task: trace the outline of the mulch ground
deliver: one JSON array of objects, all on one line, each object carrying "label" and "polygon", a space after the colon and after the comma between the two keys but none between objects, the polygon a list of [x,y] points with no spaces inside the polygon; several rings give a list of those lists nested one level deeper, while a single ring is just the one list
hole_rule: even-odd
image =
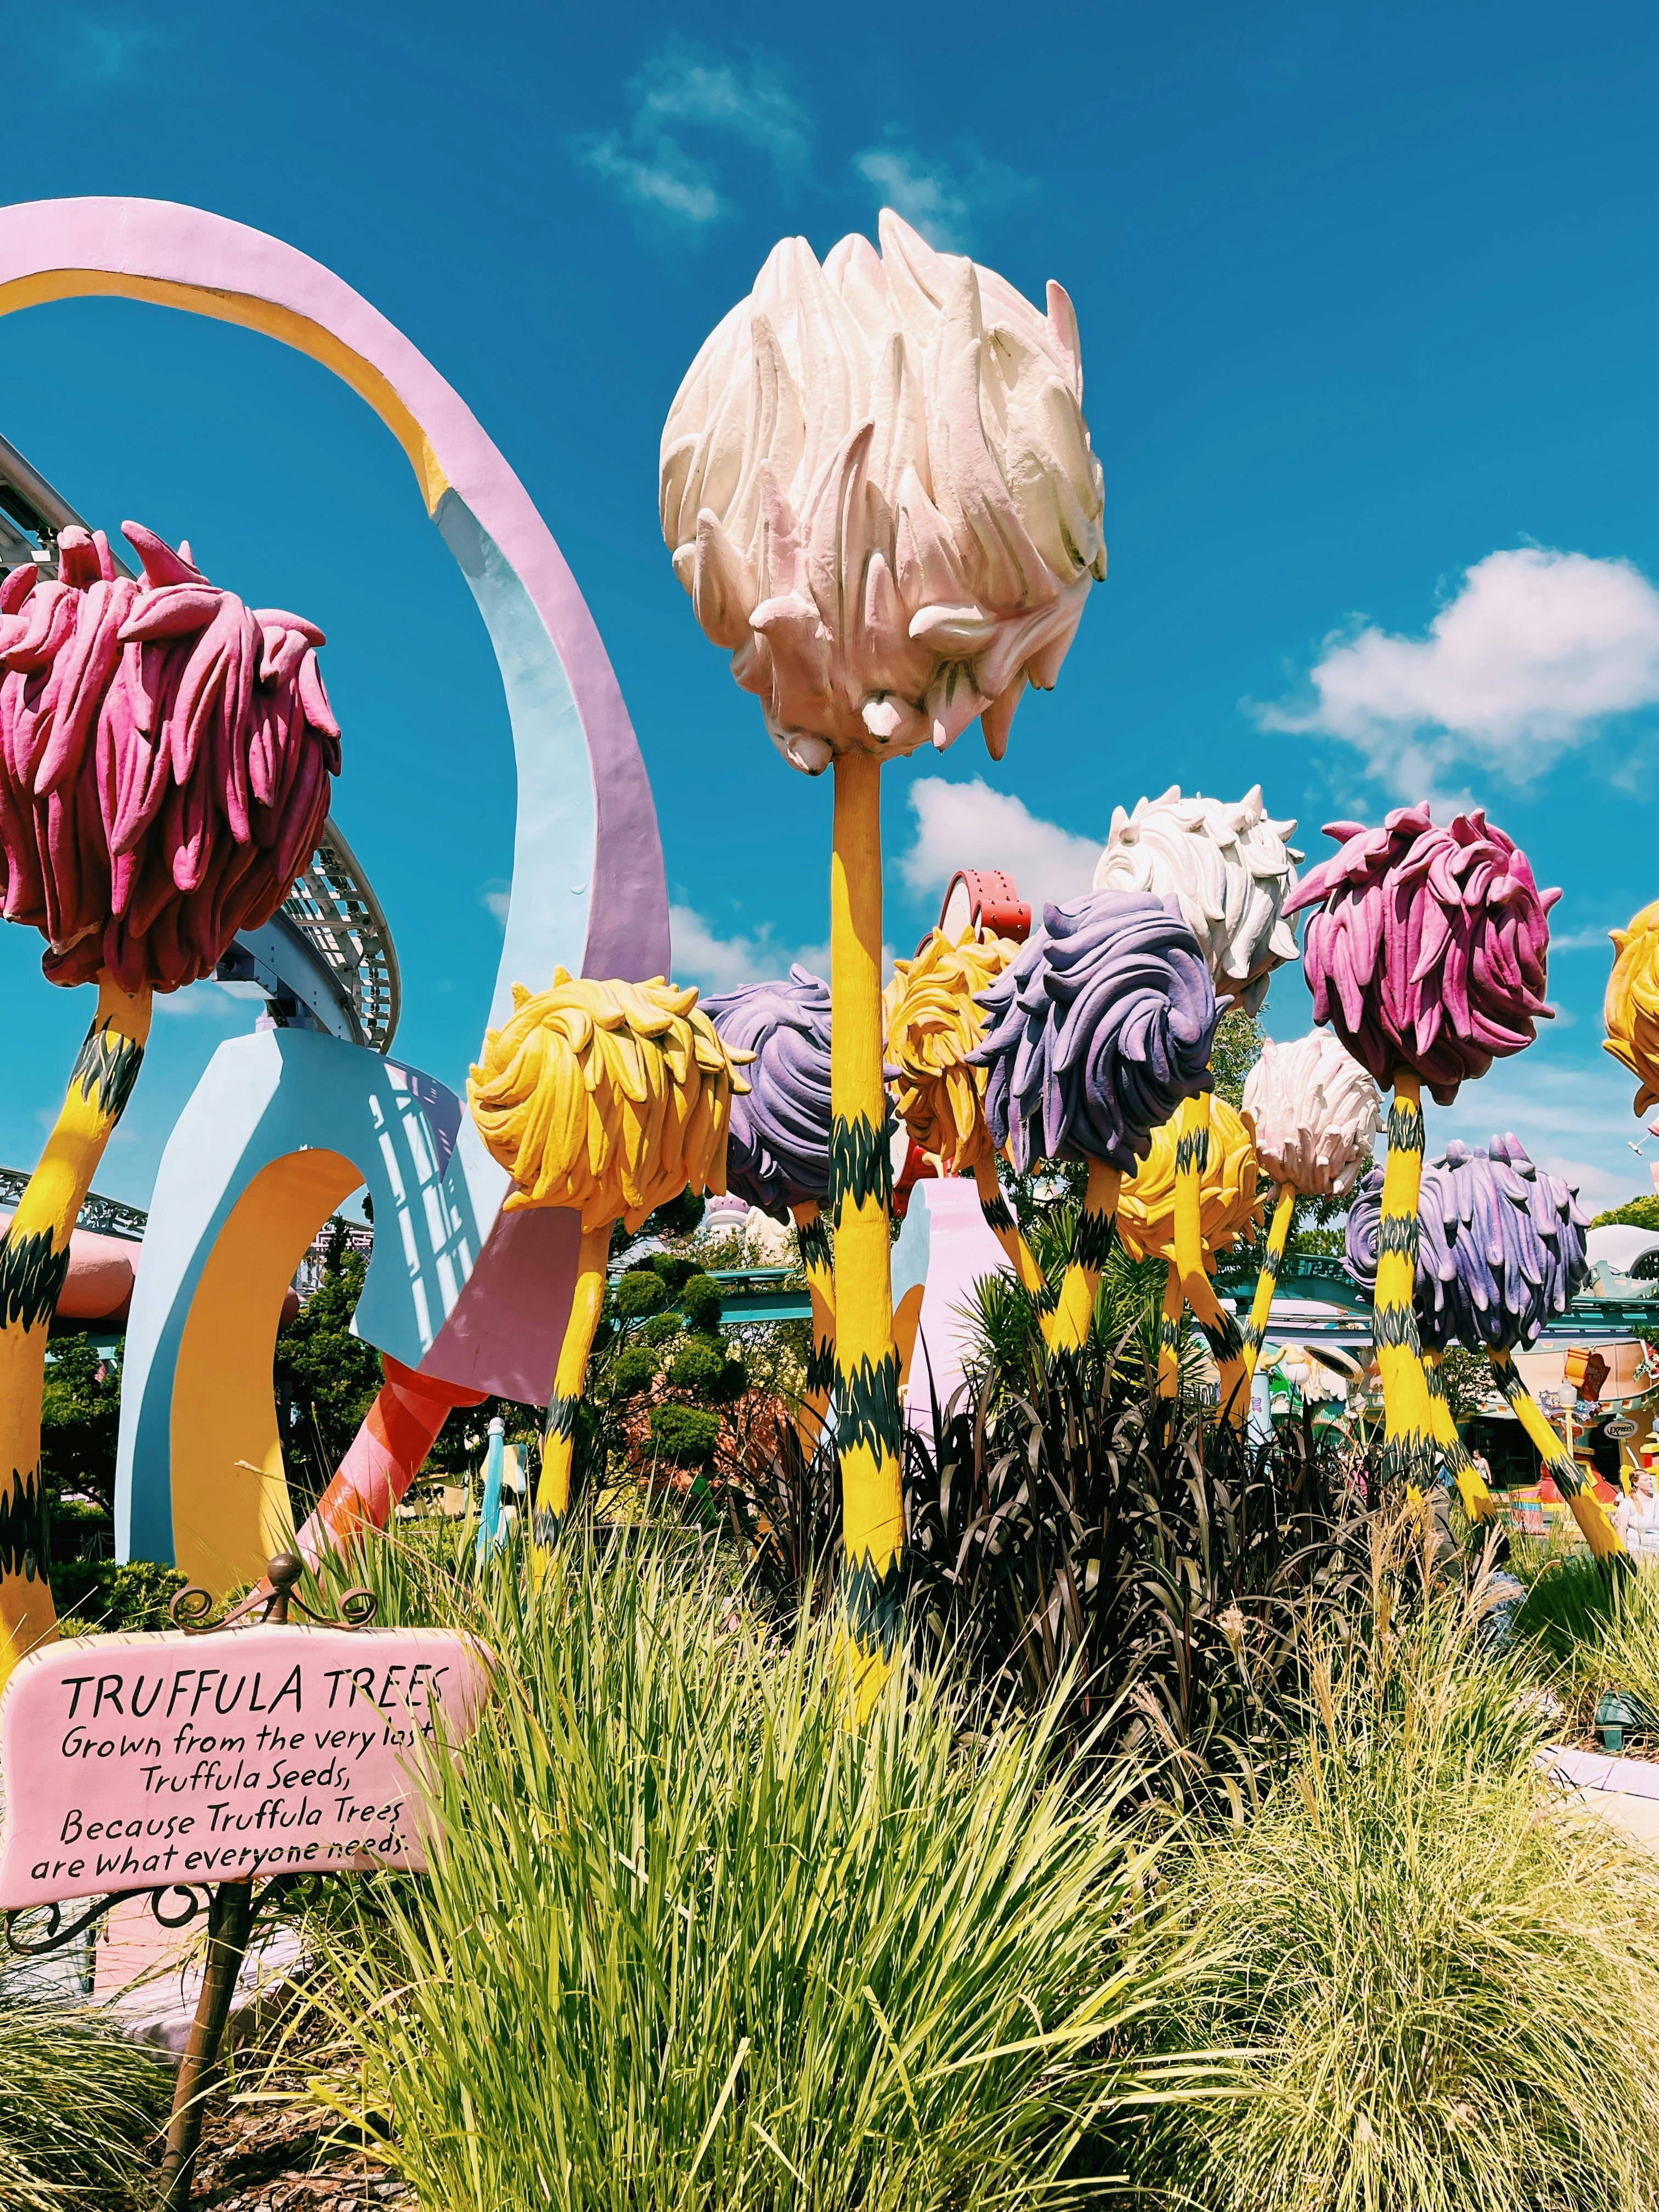
[{"label": "mulch ground", "polygon": [[372,2163],[347,2139],[337,2118],[308,2107],[268,2104],[240,2105],[222,2098],[209,2107],[191,2205],[214,2212],[380,2212],[383,2207],[414,2207],[414,2200],[404,2182],[386,2176],[384,2167]]}]

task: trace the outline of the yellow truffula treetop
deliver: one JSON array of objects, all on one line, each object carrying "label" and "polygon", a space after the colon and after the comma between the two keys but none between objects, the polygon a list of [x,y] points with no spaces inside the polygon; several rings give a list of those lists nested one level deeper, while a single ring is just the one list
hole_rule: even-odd
[{"label": "yellow truffula treetop", "polygon": [[561,967],[549,988],[537,994],[515,985],[514,1014],[500,1030],[490,1030],[468,1084],[468,1104],[485,1146],[516,1183],[505,1206],[568,1207],[581,1214],[581,1242],[572,1310],[558,1363],[532,1522],[536,1544],[544,1551],[554,1542],[568,1510],[576,1412],[605,1294],[611,1230],[618,1220],[636,1230],[650,1213],[688,1188],[723,1194],[731,1098],[747,1086],[736,1070],[752,1055],[730,1050],[697,1005],[697,993],[657,978],[643,984],[572,977]]}]

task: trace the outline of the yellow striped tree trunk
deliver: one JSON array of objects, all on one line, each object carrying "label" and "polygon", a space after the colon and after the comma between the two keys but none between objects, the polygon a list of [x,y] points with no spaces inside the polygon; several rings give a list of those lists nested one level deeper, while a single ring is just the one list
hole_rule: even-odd
[{"label": "yellow striped tree trunk", "polygon": [[1567,1504],[1594,1556],[1599,1559],[1628,1556],[1610,1517],[1590,1486],[1584,1484],[1567,1448],[1531,1395],[1509,1353],[1492,1352],[1488,1355],[1496,1381]]},{"label": "yellow striped tree trunk", "polygon": [[1253,1378],[1261,1345],[1265,1340],[1279,1269],[1292,1225],[1297,1193],[1288,1183],[1280,1192],[1277,1200],[1244,1336],[1244,1358],[1246,1379]]},{"label": "yellow striped tree trunk", "polygon": [[810,1455],[823,1434],[828,1407],[834,1387],[835,1294],[832,1252],[829,1228],[816,1201],[808,1201],[792,1206],[802,1263],[806,1276],[811,1310],[811,1340],[802,1406],[796,1428],[804,1450]]},{"label": "yellow striped tree trunk", "polygon": [[866,1710],[891,1663],[900,1628],[898,1571],[903,1546],[898,1355],[892,1328],[890,1262],[891,1161],[884,1132],[885,1120],[881,988],[883,890],[880,833],[880,761],[850,751],[836,757],[831,884],[831,1112],[830,1207],[834,1235],[835,1359],[837,1431],[842,1484],[846,1593],[862,1707]]},{"label": "yellow striped tree trunk", "polygon": [[1167,1399],[1176,1398],[1180,1390],[1180,1326],[1185,1303],[1179,1271],[1173,1259],[1169,1265],[1158,1328],[1158,1395]]},{"label": "yellow striped tree trunk", "polygon": [[1121,1180],[1120,1170],[1092,1159],[1089,1164],[1085,1197],[1051,1327],[1044,1331],[1052,1351],[1075,1352],[1087,1343],[1101,1276],[1110,1251]]},{"label": "yellow striped tree trunk", "polygon": [[1431,1416],[1414,1307],[1414,1279],[1419,1245],[1418,1212],[1425,1141],[1419,1080],[1413,1071],[1397,1069],[1389,1114],[1374,1305],[1374,1340],[1384,1401],[1383,1478],[1385,1481],[1425,1492],[1431,1469]]},{"label": "yellow striped tree trunk", "polygon": [[582,1233],[571,1310],[556,1370],[532,1523],[535,1561],[538,1571],[544,1569],[569,1512],[576,1419],[584,1389],[587,1364],[605,1293],[611,1231],[607,1224]]},{"label": "yellow striped tree trunk", "polygon": [[1480,1524],[1498,1517],[1498,1502],[1480,1476],[1460,1435],[1445,1393],[1442,1353],[1426,1351],[1422,1357],[1429,1396],[1431,1432],[1436,1443],[1441,1448],[1468,1518]]},{"label": "yellow striped tree trunk", "polygon": [[46,1346],[51,1322],[69,1268],[70,1237],[100,1160],[137,1079],[151,1020],[151,992],[127,994],[106,975],[99,978],[97,1011],[71,1072],[64,1106],[0,1245],[0,1480],[8,1483],[0,1512],[0,1684],[27,1651],[56,1638],[56,1619],[47,1577],[49,1547],[40,1475],[40,1424]]},{"label": "yellow striped tree trunk", "polygon": [[1208,1342],[1219,1373],[1219,1407],[1234,1426],[1243,1428],[1248,1420],[1249,1386],[1243,1337],[1234,1316],[1221,1309],[1206,1265],[1201,1214],[1202,1176],[1207,1164],[1212,1120],[1210,1092],[1183,1101],[1180,1132],[1177,1138],[1174,1199],[1175,1260],[1182,1292]]},{"label": "yellow striped tree trunk", "polygon": [[1032,1251],[1012,1216],[1000,1188],[994,1159],[981,1158],[972,1171],[983,1218],[998,1241],[1016,1276],[1037,1308],[1044,1340],[1052,1348],[1056,1329],[1055,1300]]}]

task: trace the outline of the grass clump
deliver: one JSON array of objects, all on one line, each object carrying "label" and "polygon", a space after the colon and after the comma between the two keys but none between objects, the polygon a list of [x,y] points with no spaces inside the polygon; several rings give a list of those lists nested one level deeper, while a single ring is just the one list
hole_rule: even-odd
[{"label": "grass clump", "polygon": [[1596,1818],[1573,1811],[1537,1763],[1538,1737],[1514,1674],[1480,1661],[1478,1601],[1440,1597],[1409,1624],[1395,1620],[1384,1585],[1371,1637],[1346,1658],[1329,1646],[1314,1661],[1314,1724],[1288,1777],[1243,1828],[1194,1843],[1175,1881],[1176,1909],[1206,1963],[1161,2018],[1168,2045],[1226,2047],[1235,2054],[1230,2093],[1145,2137],[1144,2178],[1218,2212],[1514,2212],[1566,2206],[1631,2212],[1654,2204],[1659,2139],[1652,2054],[1659,2040],[1659,1893],[1651,1863]]},{"label": "grass clump", "polygon": [[434,1578],[424,1613],[461,1618],[489,1639],[501,1662],[495,1701],[439,1794],[444,1835],[424,1883],[380,1886],[377,1915],[332,1944],[340,2025],[363,2069],[354,2112],[389,2116],[386,2154],[426,2203],[451,2212],[699,2207],[971,2212],[1071,2203],[1080,2140],[1109,2113],[1181,2086],[1184,2068],[1134,2053],[1134,2021],[1191,1964],[1184,1944],[1146,1940],[1139,1907],[1147,1864],[1119,1821],[1110,1785],[1059,1778],[1049,1723],[1040,1717],[965,1731],[939,1676],[894,1680],[860,1730],[833,1622],[770,1644],[756,1632],[718,1559],[656,1537],[613,1540],[604,1561],[573,1545],[532,1595],[502,1575],[472,1610]]},{"label": "grass clump", "polygon": [[0,1994],[0,2203],[9,2212],[67,2212],[67,2208],[115,2208],[147,2201],[148,2142],[171,2095],[172,2075],[95,2015],[13,2001]]}]

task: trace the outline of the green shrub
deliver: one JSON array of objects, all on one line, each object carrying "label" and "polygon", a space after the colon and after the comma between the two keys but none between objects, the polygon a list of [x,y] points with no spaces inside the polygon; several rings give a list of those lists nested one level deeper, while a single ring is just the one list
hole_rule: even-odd
[{"label": "green shrub", "polygon": [[632,1396],[649,1387],[659,1371],[659,1356],[648,1344],[630,1345],[616,1357],[609,1370],[612,1389],[617,1395]]},{"label": "green shrub", "polygon": [[709,1276],[699,1271],[691,1273],[679,1287],[676,1302],[692,1328],[711,1333],[719,1327],[721,1310],[721,1296],[719,1287]]},{"label": "green shrub", "polygon": [[678,1293],[687,1279],[699,1272],[696,1262],[684,1256],[659,1250],[652,1255],[647,1263],[663,1282],[671,1299],[678,1304]]},{"label": "green shrub", "polygon": [[678,1197],[656,1209],[644,1224],[643,1234],[663,1237],[690,1237],[702,1222],[707,1201],[702,1195],[693,1192],[689,1186]]},{"label": "green shrub", "polygon": [[646,1343],[656,1346],[665,1345],[684,1329],[684,1318],[678,1312],[669,1311],[653,1315],[644,1324],[641,1334]]},{"label": "green shrub", "polygon": [[611,1288],[609,1302],[616,1315],[624,1319],[639,1319],[659,1311],[665,1303],[666,1294],[660,1277],[648,1267],[636,1267],[628,1270]]},{"label": "green shrub", "polygon": [[54,1567],[52,1580],[54,1601],[61,1613],[71,1614],[84,1630],[113,1632],[166,1630],[173,1626],[167,1607],[173,1595],[185,1585],[186,1577],[177,1570],[155,1562],[71,1561]]},{"label": "green shrub", "polygon": [[9,2212],[64,2212],[64,2207],[150,2202],[147,2139],[169,2096],[173,2076],[103,2018],[0,1998],[0,2202]]},{"label": "green shrub", "polygon": [[1173,1924],[1196,1941],[1201,1972],[1156,2014],[1172,2052],[1197,2046],[1236,2053],[1231,2093],[1146,2130],[1140,2177],[1176,2202],[1235,2212],[1530,2212],[1542,2207],[1647,2212],[1659,2177],[1659,2113],[1650,2057],[1659,2037],[1659,1898],[1650,1862],[1598,1820],[1571,1810],[1537,1762],[1538,1737],[1512,1674],[1481,1660],[1474,1613],[1443,1601],[1404,1628],[1386,1618],[1345,1672],[1328,1645],[1311,1674],[1318,1720],[1291,1774],[1241,1830],[1194,1841],[1172,1884]]},{"label": "green shrub", "polygon": [[667,1378],[673,1387],[705,1393],[719,1383],[727,1364],[724,1346],[699,1334],[688,1336],[669,1367]]},{"label": "green shrub", "polygon": [[[1069,2201],[1058,2180],[1083,2125],[1163,2078],[1133,2055],[1133,2018],[1183,1966],[1179,1948],[1152,1948],[1137,1932],[1144,1869],[1103,1780],[1067,1788],[1041,1721],[966,1731],[937,1676],[893,1680],[863,1729],[851,1726],[836,1626],[782,1641],[756,1635],[718,1564],[680,1565],[664,1543],[616,1542],[603,1565],[567,1543],[538,1592],[496,1577],[465,1620],[503,1662],[479,1731],[454,1767],[438,1770],[443,1838],[424,1882],[379,1886],[382,1918],[330,1939],[338,2027],[362,2070],[336,2077],[342,2110],[389,2136],[385,2153],[425,2204],[453,2212],[588,2211],[706,2212],[1014,2212]],[[466,1595],[434,1576],[418,1618],[454,1619]]]},{"label": "green shrub", "polygon": [[655,1453],[673,1465],[684,1468],[705,1468],[714,1456],[720,1437],[720,1417],[713,1412],[701,1407],[667,1403],[653,1408],[650,1417],[650,1435]]}]

